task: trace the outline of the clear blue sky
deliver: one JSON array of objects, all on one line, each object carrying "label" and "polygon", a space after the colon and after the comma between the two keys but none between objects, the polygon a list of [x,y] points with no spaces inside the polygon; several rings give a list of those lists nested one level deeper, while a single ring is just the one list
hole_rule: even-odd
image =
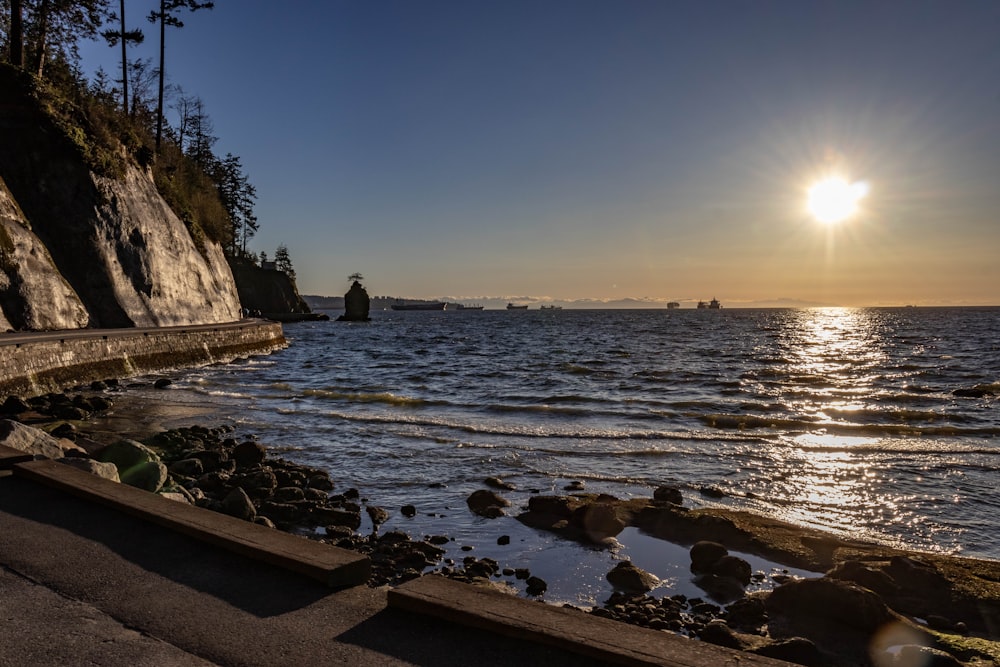
[{"label": "clear blue sky", "polygon": [[[303,293],[343,294],[350,272],[363,272],[370,293],[416,297],[478,297],[719,299],[728,305],[784,299],[845,305],[909,303],[1000,303],[1000,7],[994,0],[931,2],[467,0],[436,1],[218,0],[214,10],[184,15],[185,28],[167,30],[167,78],[203,99],[220,138],[215,152],[239,154],[258,192],[259,233],[251,245],[257,251],[288,245]],[[807,188],[832,171],[870,187],[856,216],[836,225],[819,224],[806,209]],[[154,57],[159,35],[145,18],[156,2],[132,0],[130,25],[142,25],[148,40],[132,54]],[[81,50],[87,71],[99,65],[116,74],[116,50],[94,42]]]}]

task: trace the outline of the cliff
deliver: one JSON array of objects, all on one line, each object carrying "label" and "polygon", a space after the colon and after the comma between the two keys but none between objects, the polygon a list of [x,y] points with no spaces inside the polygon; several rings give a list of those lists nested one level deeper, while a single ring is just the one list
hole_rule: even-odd
[{"label": "cliff", "polygon": [[243,307],[252,313],[258,313],[271,317],[289,314],[307,314],[311,312],[309,307],[299,294],[294,281],[284,271],[262,268],[245,259],[229,258],[230,267],[236,283],[240,301]]},{"label": "cliff", "polygon": [[9,67],[0,65],[0,308],[0,328],[28,330],[98,327],[162,326],[228,322],[240,319],[240,305],[234,279],[219,245],[205,241],[198,247],[185,225],[161,198],[149,173],[123,151],[105,176],[94,172],[94,155],[88,155],[86,138],[60,127],[34,93],[31,79]]}]

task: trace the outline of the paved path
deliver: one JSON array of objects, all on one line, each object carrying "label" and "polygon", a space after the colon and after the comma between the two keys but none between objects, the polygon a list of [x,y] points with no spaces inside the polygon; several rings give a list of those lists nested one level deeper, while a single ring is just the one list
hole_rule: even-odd
[{"label": "paved path", "polygon": [[210,331],[247,328],[257,325],[267,320],[255,319],[245,319],[236,322],[166,327],[123,328],[105,329],[79,329],[52,331],[16,332],[0,333],[0,346],[66,339],[85,339],[118,338],[137,336],[152,333],[158,334],[176,332],[183,333],[201,331]]}]

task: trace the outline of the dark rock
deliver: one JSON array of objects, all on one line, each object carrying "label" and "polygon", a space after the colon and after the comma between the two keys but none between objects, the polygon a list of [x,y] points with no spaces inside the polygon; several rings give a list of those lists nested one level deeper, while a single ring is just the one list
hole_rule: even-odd
[{"label": "dark rock", "polygon": [[258,443],[251,441],[244,441],[233,448],[230,456],[235,462],[237,469],[249,469],[262,463],[266,456],[266,451],[264,447]]},{"label": "dark rock", "polygon": [[749,585],[751,579],[752,569],[749,563],[743,559],[730,555],[725,555],[720,558],[710,566],[710,573],[720,576],[732,578],[742,583],[744,586]]},{"label": "dark rock", "polygon": [[509,535],[504,535],[497,538],[497,544],[502,546],[509,545],[511,540]]},{"label": "dark rock", "polygon": [[204,466],[201,460],[194,458],[189,458],[176,461],[170,464],[168,468],[171,473],[188,477],[199,477],[204,474]]},{"label": "dark rock", "polygon": [[101,396],[90,397],[89,401],[92,411],[101,412],[111,409],[114,405],[112,401]]},{"label": "dark rock", "polygon": [[271,497],[277,487],[277,478],[273,471],[265,468],[240,475],[236,475],[232,477],[232,482],[237,485],[243,488],[251,498],[258,499]]},{"label": "dark rock", "polygon": [[700,494],[706,497],[717,499],[725,497],[725,492],[719,488],[715,486],[704,486],[699,489]]},{"label": "dark rock", "polygon": [[533,596],[538,596],[543,594],[547,589],[547,583],[541,578],[534,576],[527,577],[526,586],[526,594]]},{"label": "dark rock", "polygon": [[571,491],[581,491],[585,489],[585,483],[579,480],[574,480],[567,484],[564,488],[564,490]]},{"label": "dark rock", "polygon": [[310,512],[310,516],[319,524],[330,525],[345,526],[349,527],[353,530],[360,528],[361,522],[360,512],[355,512],[334,508],[320,507],[322,508],[315,508]]},{"label": "dark rock", "polygon": [[52,414],[59,419],[72,420],[80,421],[86,419],[88,415],[87,411],[74,405],[65,405],[56,407],[52,410]]},{"label": "dark rock", "polygon": [[658,586],[660,582],[656,576],[637,567],[629,561],[621,561],[611,571],[607,573],[606,578],[615,589],[632,593],[644,593]]},{"label": "dark rock", "polygon": [[215,471],[206,473],[198,478],[196,483],[198,487],[205,492],[211,494],[226,491],[231,487],[229,473],[222,471]]},{"label": "dark rock", "polygon": [[358,280],[354,280],[348,292],[344,295],[345,313],[337,318],[338,321],[356,321],[365,322],[370,321],[369,313],[370,305],[370,298],[367,292]]},{"label": "dark rock", "polygon": [[743,647],[742,643],[730,627],[723,620],[717,619],[711,621],[704,626],[698,635],[702,641],[713,644],[730,648],[739,649]]},{"label": "dark rock", "polygon": [[727,621],[731,627],[744,628],[758,628],[768,620],[764,600],[758,596],[746,597],[737,600],[726,607]]},{"label": "dark rock", "polygon": [[769,614],[779,613],[797,617],[810,616],[820,619],[832,621],[864,631],[873,632],[883,624],[892,619],[892,615],[882,600],[875,593],[851,583],[829,578],[820,578],[788,582],[774,589],[765,601]]},{"label": "dark rock", "polygon": [[613,506],[603,503],[596,503],[579,507],[571,517],[571,525],[579,529],[593,542],[600,542],[617,535],[625,528],[625,524],[617,515]]},{"label": "dark rock", "polygon": [[367,505],[365,509],[372,522],[373,526],[377,529],[378,526],[386,522],[390,517],[389,513],[383,508],[371,505]]},{"label": "dark rock", "polygon": [[953,656],[941,650],[919,645],[904,645],[897,652],[893,661],[887,664],[899,667],[908,667],[918,665],[922,667],[962,667],[963,663]]},{"label": "dark rock", "polygon": [[160,378],[155,381],[153,386],[157,389],[164,389],[172,384],[172,380],[165,378]]},{"label": "dark rock", "polygon": [[95,380],[90,383],[90,389],[95,391],[99,391],[106,390],[107,386],[106,382],[99,380]]},{"label": "dark rock", "polygon": [[891,596],[896,594],[899,588],[891,576],[881,570],[873,568],[857,560],[850,560],[842,563],[826,574],[827,577],[853,582],[883,596]]},{"label": "dark rock", "polygon": [[165,465],[157,461],[149,461],[123,470],[119,467],[119,476],[122,483],[154,493],[159,491],[168,480],[168,471]]},{"label": "dark rock", "polygon": [[305,492],[299,487],[290,486],[292,487],[279,487],[274,489],[272,496],[276,502],[293,502],[305,500]]},{"label": "dark rock", "polygon": [[543,496],[539,495],[530,497],[528,504],[529,511],[541,514],[546,514],[568,519],[572,515],[574,510],[579,506],[579,502],[562,496]]},{"label": "dark rock", "polygon": [[327,525],[324,529],[327,535],[333,538],[350,538],[353,534],[353,530],[347,526]]},{"label": "dark rock", "polygon": [[279,503],[267,500],[261,503],[258,512],[264,515],[276,523],[281,524],[296,524],[301,523],[302,517],[302,512],[300,508],[295,505],[288,503]]},{"label": "dark rock", "polygon": [[655,488],[653,496],[654,500],[662,502],[668,502],[677,505],[682,505],[683,501],[683,497],[681,491],[675,487],[665,486]]},{"label": "dark rock", "polygon": [[235,464],[231,463],[226,454],[220,451],[197,450],[188,453],[187,458],[196,459],[200,461],[205,472],[212,472],[222,470],[229,472],[235,468]]},{"label": "dark rock", "polygon": [[741,581],[730,577],[726,577],[713,574],[705,574],[696,578],[694,582],[697,586],[708,593],[711,598],[723,602],[729,602],[740,598],[745,595],[744,587]]},{"label": "dark rock", "polygon": [[428,542],[435,545],[447,544],[450,540],[447,536],[441,535],[435,535],[433,536],[429,536],[427,539]]},{"label": "dark rock", "polygon": [[516,490],[515,486],[496,477],[489,477],[484,480],[484,483],[488,486],[500,490]]},{"label": "dark rock", "polygon": [[15,396],[9,396],[0,407],[0,414],[9,415],[15,415],[27,412],[32,409],[26,402],[19,397]]},{"label": "dark rock", "polygon": [[401,507],[400,511],[403,516],[407,518],[413,518],[416,514],[416,509],[414,505],[407,504]]},{"label": "dark rock", "polygon": [[526,580],[531,576],[529,568],[515,568],[515,578],[519,580]]},{"label": "dark rock", "polygon": [[992,396],[994,392],[990,388],[976,386],[978,387],[966,388],[960,388],[953,391],[952,394],[957,397],[979,398],[983,398],[988,396]]},{"label": "dark rock", "polygon": [[250,498],[242,488],[237,487],[233,489],[223,498],[221,506],[224,513],[234,517],[248,521],[253,521],[256,517],[256,510]]},{"label": "dark rock", "polygon": [[808,639],[800,637],[791,638],[772,642],[749,651],[758,655],[774,658],[809,667],[818,667],[823,664],[821,653],[815,644]]},{"label": "dark rock", "polygon": [[334,485],[328,474],[324,473],[318,473],[310,476],[307,481],[308,488],[326,491],[331,491],[334,489]]},{"label": "dark rock", "polygon": [[701,572],[709,572],[714,564],[724,557],[728,555],[728,550],[720,543],[709,541],[699,541],[692,546],[690,550],[691,564],[691,570],[696,573]]},{"label": "dark rock", "polygon": [[355,488],[349,488],[342,494],[345,499],[358,499],[360,496],[360,492]]},{"label": "dark rock", "polygon": [[50,433],[53,437],[69,439],[70,440],[75,440],[77,431],[76,426],[65,422],[60,424],[51,430]]},{"label": "dark rock", "polygon": [[510,505],[509,501],[493,492],[485,490],[477,490],[470,495],[467,500],[467,504],[471,511],[477,515],[489,518],[495,518],[504,514],[502,508]]}]

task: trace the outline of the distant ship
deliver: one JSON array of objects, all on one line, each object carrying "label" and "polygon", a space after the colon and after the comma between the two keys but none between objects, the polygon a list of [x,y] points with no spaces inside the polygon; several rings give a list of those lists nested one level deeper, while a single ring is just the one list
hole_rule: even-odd
[{"label": "distant ship", "polygon": [[529,305],[516,305],[512,303],[508,303],[506,307],[507,310],[527,310]]},{"label": "distant ship", "polygon": [[540,306],[541,311],[542,310],[561,310],[562,308],[561,306],[555,305],[544,305]]},{"label": "distant ship", "polygon": [[679,302],[672,301],[667,303],[667,309],[677,309],[681,306]]},{"label": "distant ship", "polygon": [[721,303],[717,299],[713,298],[709,303],[703,301],[699,301],[697,305],[697,309],[722,309]]},{"label": "distant ship", "polygon": [[462,304],[458,304],[457,310],[483,310],[484,306],[479,304],[467,305]]},{"label": "distant ship", "polygon": [[425,302],[411,304],[399,303],[390,305],[391,309],[395,311],[437,311],[444,310],[447,304],[443,302]]}]

